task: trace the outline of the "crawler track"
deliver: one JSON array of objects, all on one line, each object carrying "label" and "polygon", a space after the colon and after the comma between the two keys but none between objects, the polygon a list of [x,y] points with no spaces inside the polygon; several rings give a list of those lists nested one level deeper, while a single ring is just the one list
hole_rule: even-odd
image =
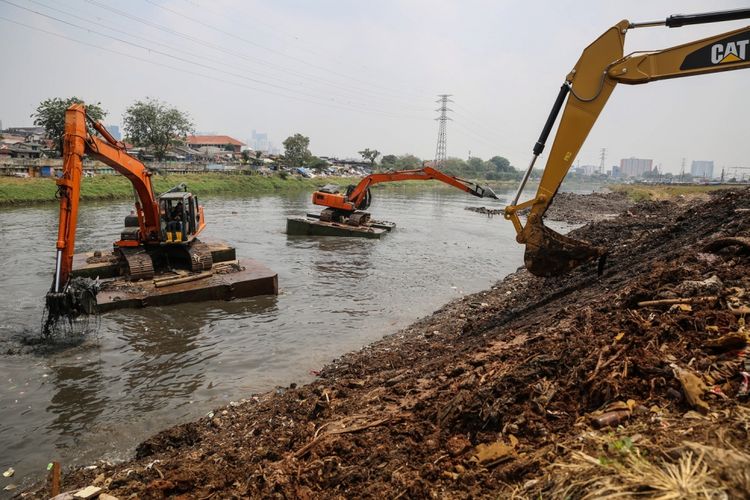
[{"label": "crawler track", "polygon": [[147,251],[141,248],[120,248],[120,253],[124,260],[124,274],[132,281],[145,280],[152,279],[154,275],[153,261]]},{"label": "crawler track", "polygon": [[187,250],[190,260],[191,270],[194,272],[206,271],[211,269],[213,265],[213,258],[209,246],[202,242],[196,240],[194,243],[189,246]]}]

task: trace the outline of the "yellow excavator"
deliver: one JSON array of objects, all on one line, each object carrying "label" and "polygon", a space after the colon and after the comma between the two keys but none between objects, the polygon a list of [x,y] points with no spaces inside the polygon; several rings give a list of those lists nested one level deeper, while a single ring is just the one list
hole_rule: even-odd
[{"label": "yellow excavator", "polygon": [[[504,216],[513,223],[517,233],[517,241],[526,245],[524,261],[528,270],[537,276],[553,276],[562,274],[584,263],[598,259],[600,274],[607,254],[607,249],[561,235],[544,226],[542,219],[586,138],[611,94],[617,84],[641,84],[665,79],[750,68],[750,26],[666,49],[646,52],[635,52],[623,57],[625,36],[630,29],[659,26],[674,28],[691,25],[745,19],[750,18],[750,8],[727,11],[685,15],[673,15],[662,21],[634,23],[624,20],[609,29],[586,48],[577,63],[567,76],[560,90],[540,136],[533,149],[533,157],[511,204],[505,208]],[[522,203],[518,202],[536,161],[544,149],[546,141],[564,103],[565,108],[535,197]],[[525,226],[519,218],[519,211],[529,210]]]}]

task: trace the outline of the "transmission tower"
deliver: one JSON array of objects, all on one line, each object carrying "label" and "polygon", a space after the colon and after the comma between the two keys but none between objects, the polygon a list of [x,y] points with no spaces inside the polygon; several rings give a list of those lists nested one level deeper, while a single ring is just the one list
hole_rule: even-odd
[{"label": "transmission tower", "polygon": [[686,160],[683,156],[681,163],[680,181],[681,183],[684,179],[685,171],[685,166]]},{"label": "transmission tower", "polygon": [[436,102],[440,104],[440,107],[435,110],[440,112],[440,116],[436,119],[439,123],[439,127],[436,151],[434,164],[435,168],[440,168],[440,167],[446,159],[447,142],[446,135],[446,124],[448,120],[453,120],[446,114],[452,110],[448,107],[448,103],[453,102],[450,98],[451,94],[441,94]]},{"label": "transmission tower", "polygon": [[600,159],[599,174],[605,172],[605,162],[607,154],[607,152],[606,148],[602,148],[600,154]]}]

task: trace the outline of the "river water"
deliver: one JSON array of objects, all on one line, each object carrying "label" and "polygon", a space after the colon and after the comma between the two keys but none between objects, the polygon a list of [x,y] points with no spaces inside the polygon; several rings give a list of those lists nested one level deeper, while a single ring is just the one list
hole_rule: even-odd
[{"label": "river water", "polygon": [[[224,240],[236,246],[239,257],[259,260],[279,274],[279,296],[113,312],[102,316],[98,332],[74,343],[43,351],[23,347],[21,339],[39,332],[44,296],[51,283],[58,208],[54,205],[0,209],[3,225],[0,235],[0,357],[0,471],[14,466],[17,474],[10,480],[0,477],[0,489],[10,482],[20,485],[44,477],[47,462],[60,459],[64,467],[90,464],[101,457],[113,461],[131,457],[136,444],[163,428],[203,416],[213,408],[280,386],[310,381],[315,371],[336,357],[392,333],[457,297],[482,290],[522,265],[522,246],[515,243],[512,225],[501,217],[490,218],[463,209],[467,206],[504,207],[511,193],[499,193],[501,200],[478,199],[447,190],[424,191],[407,188],[374,191],[373,217],[398,223],[395,230],[380,240],[327,237],[288,237],[285,233],[285,218],[315,211],[306,192],[244,198],[204,198],[208,224],[203,240]],[[110,247],[133,203],[119,202],[82,204],[76,251]]]}]

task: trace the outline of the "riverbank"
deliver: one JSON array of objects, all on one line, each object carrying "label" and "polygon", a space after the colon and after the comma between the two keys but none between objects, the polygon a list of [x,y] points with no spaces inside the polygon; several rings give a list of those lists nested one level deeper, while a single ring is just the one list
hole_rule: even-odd
[{"label": "riverbank", "polygon": [[[231,175],[215,173],[157,176],[152,177],[155,191],[161,193],[180,183],[186,183],[190,191],[200,196],[216,194],[253,195],[282,191],[312,190],[326,183],[346,185],[359,180],[355,178],[345,178],[331,177],[323,179],[310,179],[291,175],[284,178],[278,175],[271,176],[253,175]],[[0,206],[5,205],[55,202],[56,183],[50,178],[26,178],[0,177]],[[84,179],[81,186],[81,200],[100,200],[125,199],[133,196],[132,184],[124,176],[114,175],[104,175]]]},{"label": "riverbank", "polygon": [[[611,249],[604,275],[598,278],[593,264],[559,278],[537,278],[522,270],[507,277],[490,289],[453,302],[398,333],[331,362],[313,383],[254,396],[217,409],[198,421],[168,429],[141,443],[132,461],[66,472],[62,489],[71,490],[93,484],[118,497],[160,498],[170,496],[335,498],[354,497],[594,497],[607,495],[744,496],[749,495],[750,445],[746,436],[750,409],[742,398],[742,354],[747,343],[743,315],[749,310],[745,291],[749,289],[747,240],[726,239],[748,233],[749,190],[717,193],[707,202],[648,202],[631,206],[620,215],[581,227],[572,234]],[[33,495],[43,498],[48,486],[41,486]]]},{"label": "riverbank", "polygon": [[[216,173],[201,173],[199,174],[165,175],[156,175],[152,178],[155,191],[161,193],[180,183],[186,183],[190,191],[201,197],[214,194],[251,195],[307,190],[312,191],[326,184],[334,184],[344,187],[359,183],[360,177],[336,177],[306,178],[294,175],[239,175]],[[53,178],[23,178],[0,176],[0,207],[4,206],[55,202],[56,185]],[[132,184],[124,177],[119,175],[102,175],[84,179],[81,186],[81,199],[85,201],[127,199],[133,196]],[[455,189],[438,181],[400,181],[402,182],[378,184],[375,189],[421,190],[430,189],[443,189],[450,190]],[[516,189],[518,181],[491,181],[479,180],[479,184],[498,190],[507,189]],[[536,189],[533,181],[528,184],[529,191]],[[599,185],[592,184],[592,190]],[[586,182],[580,186],[590,186]]]},{"label": "riverbank", "polygon": [[644,201],[673,200],[678,198],[685,199],[693,199],[706,200],[710,194],[720,190],[733,189],[740,189],[744,188],[735,184],[701,185],[674,185],[616,184],[609,186],[611,191],[625,194],[634,201]]}]

